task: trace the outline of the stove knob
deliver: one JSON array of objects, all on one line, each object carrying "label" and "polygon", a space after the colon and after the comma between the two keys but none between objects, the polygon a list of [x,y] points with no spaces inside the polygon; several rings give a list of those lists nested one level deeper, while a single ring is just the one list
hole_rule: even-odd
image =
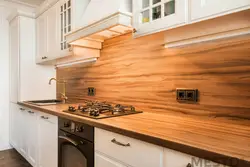
[{"label": "stove knob", "polygon": [[79,132],[83,132],[84,128],[85,127],[80,126],[76,128],[76,131]]},{"label": "stove knob", "polygon": [[69,106],[69,109],[68,110],[73,112],[77,110],[76,109],[74,106]]},{"label": "stove knob", "polygon": [[99,111],[95,111],[94,114],[95,118],[96,117],[100,115]]}]

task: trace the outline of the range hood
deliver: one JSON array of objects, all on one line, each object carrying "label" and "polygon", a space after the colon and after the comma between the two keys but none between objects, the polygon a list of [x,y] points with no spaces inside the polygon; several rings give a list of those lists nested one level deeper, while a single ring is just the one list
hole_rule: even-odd
[{"label": "range hood", "polygon": [[[128,33],[133,32],[132,21],[132,0],[90,0],[90,1],[81,20],[81,26],[77,29],[70,33],[66,35],[66,39],[68,43],[74,46],[89,47],[99,49],[101,49],[102,43],[107,39],[111,38]],[[95,44],[90,46],[90,43]]]}]

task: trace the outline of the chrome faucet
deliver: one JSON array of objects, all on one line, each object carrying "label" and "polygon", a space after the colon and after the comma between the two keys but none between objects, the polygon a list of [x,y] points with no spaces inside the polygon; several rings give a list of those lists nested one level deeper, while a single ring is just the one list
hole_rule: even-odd
[{"label": "chrome faucet", "polygon": [[61,98],[63,101],[63,103],[67,103],[66,102],[68,98],[66,95],[66,81],[57,80],[56,78],[51,78],[49,81],[49,85],[51,85],[52,80],[54,80],[58,83],[64,84],[63,85],[63,91],[64,92],[60,93],[61,94]]}]

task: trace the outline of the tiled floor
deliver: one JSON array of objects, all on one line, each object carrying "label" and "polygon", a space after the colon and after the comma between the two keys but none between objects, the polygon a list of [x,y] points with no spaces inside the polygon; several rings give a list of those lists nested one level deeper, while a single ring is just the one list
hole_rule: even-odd
[{"label": "tiled floor", "polygon": [[0,152],[0,167],[32,167],[16,150],[12,149],[11,150],[1,151]]}]

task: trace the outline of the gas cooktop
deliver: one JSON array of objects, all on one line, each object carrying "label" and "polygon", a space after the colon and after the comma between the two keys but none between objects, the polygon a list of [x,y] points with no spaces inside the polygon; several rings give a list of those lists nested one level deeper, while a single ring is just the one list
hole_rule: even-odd
[{"label": "gas cooktop", "polygon": [[64,110],[63,112],[71,113],[72,114],[95,119],[100,119],[114,117],[120,116],[133,114],[142,113],[142,111],[138,111],[134,108],[136,107],[131,106],[119,105],[121,104],[112,105],[106,102],[91,101],[87,101],[83,104],[82,104],[75,106],[70,106],[69,105],[68,110]]}]

